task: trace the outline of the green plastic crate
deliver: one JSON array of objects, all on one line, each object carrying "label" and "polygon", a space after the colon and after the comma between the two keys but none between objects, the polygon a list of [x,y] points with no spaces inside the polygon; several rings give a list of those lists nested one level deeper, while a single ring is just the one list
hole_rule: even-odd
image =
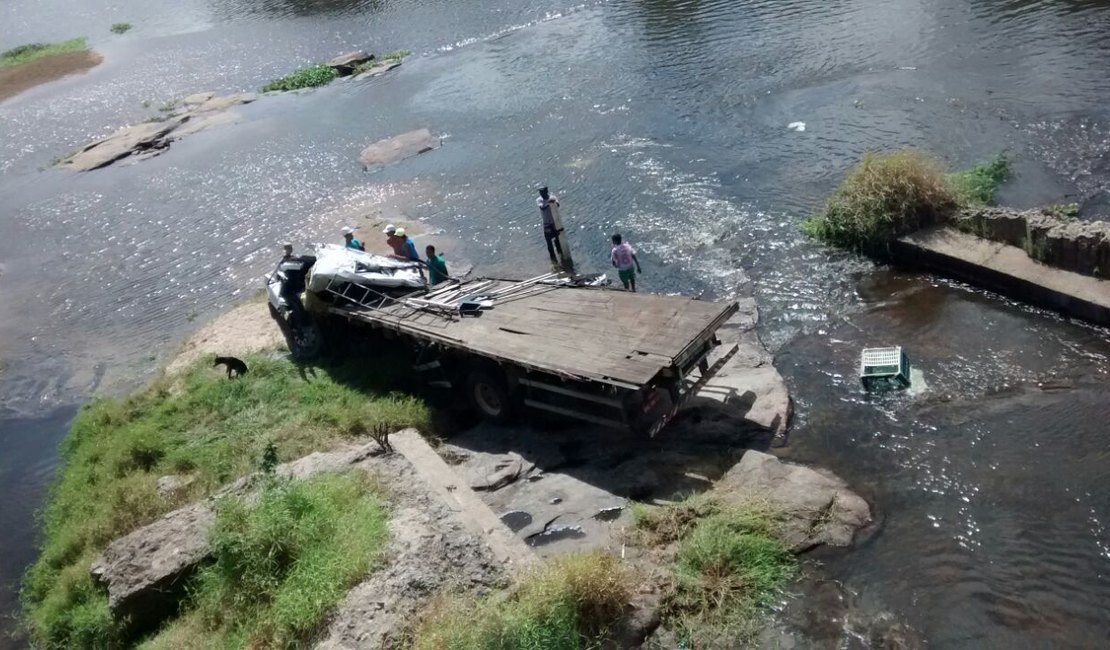
[{"label": "green plastic crate", "polygon": [[860,366],[860,377],[864,388],[869,391],[873,391],[908,388],[910,384],[910,361],[900,346],[895,347],[869,348],[862,350]]}]

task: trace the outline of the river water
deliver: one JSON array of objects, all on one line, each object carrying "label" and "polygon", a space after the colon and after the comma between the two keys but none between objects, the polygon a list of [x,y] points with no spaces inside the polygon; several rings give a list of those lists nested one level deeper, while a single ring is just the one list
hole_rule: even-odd
[{"label": "river water", "polygon": [[[14,611],[19,573],[34,556],[33,510],[40,504],[56,461],[56,447],[77,404],[92,394],[122,392],[146,381],[172,354],[176,340],[257,286],[280,241],[330,239],[346,213],[384,203],[459,242],[447,259],[470,259],[484,271],[534,272],[546,266],[534,213],[533,187],[547,182],[562,198],[576,258],[603,271],[609,233],[619,229],[642,251],[647,289],[721,297],[755,293],[762,313],[760,332],[795,393],[798,417],[785,455],[832,468],[877,501],[882,524],[856,551],[822,558],[825,573],[842,584],[865,610],[891,615],[937,647],[1098,647],[1110,641],[1110,466],[1106,443],[1110,409],[1108,333],[930,276],[898,272],[816,247],[799,236],[798,225],[864,150],[910,145],[927,149],[957,168],[1007,149],[1017,173],[998,198],[1017,207],[1076,200],[1092,215],[1110,204],[1110,3],[1103,0],[834,0],[818,2],[636,0],[580,3],[555,0],[187,0],[167,5],[129,0],[7,0],[0,7],[0,47],[87,35],[106,61],[88,74],[34,89],[0,105],[0,461],[0,610]],[[161,104],[201,90],[248,91],[296,67],[357,47],[415,52],[400,70],[382,78],[263,99],[240,109],[241,123],[189,137],[155,159],[78,175],[43,168],[89,139],[151,116]],[[904,344],[929,385],[920,393],[873,398],[859,392],[854,370],[861,346]],[[443,148],[372,175],[361,170],[356,155],[369,142],[424,125],[445,136]],[[846,624],[812,643],[847,647],[864,641]],[[114,21],[135,24],[125,36],[108,33]]]}]

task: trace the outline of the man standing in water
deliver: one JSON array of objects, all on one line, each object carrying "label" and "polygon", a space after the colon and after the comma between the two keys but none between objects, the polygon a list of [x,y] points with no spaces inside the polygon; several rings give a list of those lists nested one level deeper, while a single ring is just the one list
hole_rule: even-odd
[{"label": "man standing in water", "polygon": [[[557,224],[553,211],[558,209],[559,205],[557,197],[549,194],[549,189],[545,186],[539,189],[539,196],[536,200],[537,205],[541,212],[545,242],[553,265],[559,265],[560,261],[565,256],[560,241],[561,224]],[[558,259],[555,255],[558,250]]]},{"label": "man standing in water", "polygon": [[631,244],[622,240],[620,233],[611,236],[613,247],[611,253],[611,261],[613,266],[617,268],[619,277],[625,289],[636,293],[636,281],[635,277],[637,273],[642,273],[639,263]]}]

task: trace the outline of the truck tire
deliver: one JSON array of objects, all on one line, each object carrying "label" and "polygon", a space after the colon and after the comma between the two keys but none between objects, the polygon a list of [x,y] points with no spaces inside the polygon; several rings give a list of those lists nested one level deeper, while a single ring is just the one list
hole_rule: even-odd
[{"label": "truck tire", "polygon": [[493,369],[484,369],[470,372],[465,383],[467,399],[471,406],[485,419],[495,423],[504,424],[512,421],[515,409],[504,379],[499,370]]}]

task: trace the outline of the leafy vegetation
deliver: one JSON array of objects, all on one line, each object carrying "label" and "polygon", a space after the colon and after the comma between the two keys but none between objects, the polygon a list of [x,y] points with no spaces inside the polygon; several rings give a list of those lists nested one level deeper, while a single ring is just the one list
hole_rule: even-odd
[{"label": "leafy vegetation", "polygon": [[82,37],[61,42],[48,44],[37,43],[22,45],[0,53],[0,68],[8,67],[22,64],[51,55],[88,50],[86,39]]},{"label": "leafy vegetation", "polygon": [[946,174],[940,164],[923,153],[910,149],[903,149],[887,154],[867,153],[827,201],[821,213],[807,220],[802,229],[809,235],[827,244],[851,250],[884,255],[893,239],[918,229],[945,221],[959,208],[990,204],[995,190],[1009,174],[1009,163],[1003,154],[963,172]]},{"label": "leafy vegetation", "polygon": [[322,64],[299,69],[279,79],[274,80],[262,87],[262,92],[277,91],[286,91],[323,86],[328,84],[338,76],[337,70]]},{"label": "leafy vegetation", "polygon": [[966,170],[950,174],[949,178],[961,207],[971,207],[984,206],[993,204],[995,190],[1010,176],[1010,163],[1005,154],[999,154],[989,160],[978,164]]},{"label": "leafy vegetation", "polygon": [[372,59],[359,64],[353,69],[352,74],[355,75],[370,71],[389,62],[400,61],[412,54],[410,50],[397,50],[383,55],[379,58]]},{"label": "leafy vegetation", "polygon": [[642,542],[657,545],[678,542],[672,593],[665,602],[664,624],[677,633],[686,647],[748,647],[763,627],[764,612],[796,572],[796,559],[778,538],[779,513],[767,504],[755,502],[742,506],[724,504],[710,497],[695,497],[677,505],[651,509],[637,508],[634,514]]},{"label": "leafy vegetation", "polygon": [[349,589],[371,568],[388,539],[387,511],[376,485],[364,471],[343,475],[319,476],[299,483],[270,478],[256,502],[226,498],[217,506],[217,518],[211,536],[215,562],[201,570],[194,580],[185,615],[173,621],[147,645],[151,648],[215,647],[290,648],[302,646]]},{"label": "leafy vegetation", "polygon": [[[39,558],[25,576],[23,598],[28,627],[39,646],[100,647],[115,644],[117,632],[108,614],[106,596],[87,573],[91,562],[111,540],[149,522],[173,508],[210,493],[223,484],[253,471],[271,441],[280,460],[290,460],[386,425],[427,427],[429,415],[422,401],[394,391],[391,379],[356,362],[306,369],[286,360],[260,354],[247,357],[250,373],[233,381],[201,361],[180,377],[164,379],[127,399],[104,399],[89,404],[78,414],[62,447],[59,477],[40,516],[44,540]],[[189,488],[172,497],[164,497],[155,489],[158,476],[184,473],[196,478]]]},{"label": "leafy vegetation", "polygon": [[564,557],[551,563],[527,579],[506,599],[492,598],[477,602],[461,595],[444,596],[436,601],[415,628],[412,644],[416,650],[573,650],[597,647],[620,616],[631,593],[629,580],[614,557],[602,552]]},{"label": "leafy vegetation", "polygon": [[110,31],[116,34],[122,34],[132,29],[132,25],[130,23],[122,22],[120,23],[115,23],[110,27]]}]

